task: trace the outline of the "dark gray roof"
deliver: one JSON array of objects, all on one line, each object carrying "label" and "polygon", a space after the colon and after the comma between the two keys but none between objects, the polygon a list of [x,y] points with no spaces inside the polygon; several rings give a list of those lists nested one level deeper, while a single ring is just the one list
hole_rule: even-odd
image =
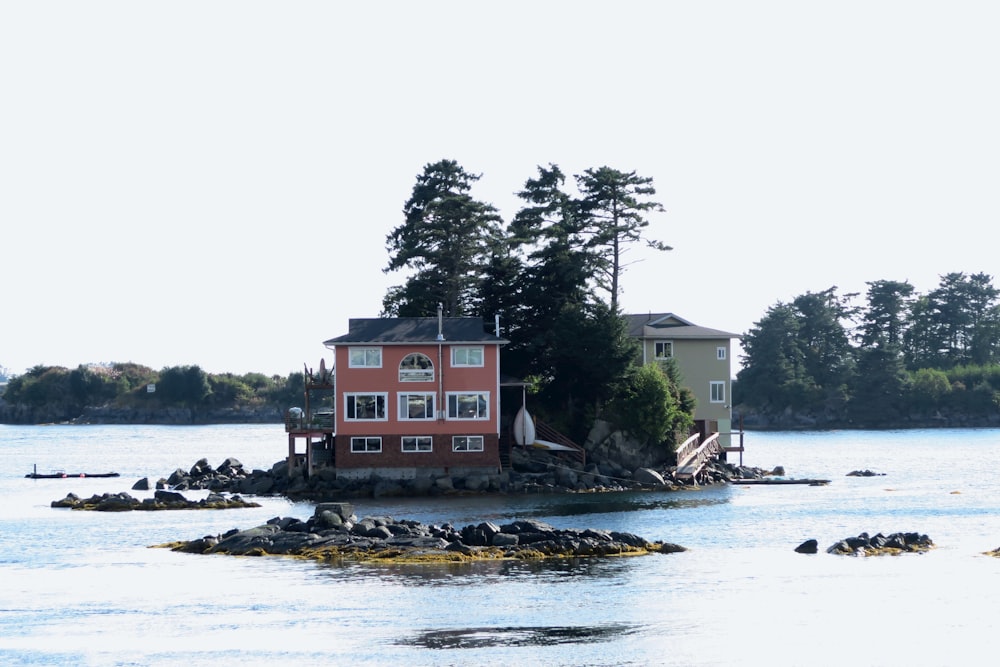
[{"label": "dark gray roof", "polygon": [[637,338],[647,338],[652,336],[668,338],[700,338],[704,339],[719,338],[741,338],[738,334],[696,325],[672,313],[649,313],[647,314],[629,314],[625,315],[628,322],[628,332],[630,336]]},{"label": "dark gray roof", "polygon": [[[423,343],[434,343],[438,341],[439,321],[435,316],[422,318],[369,318],[349,319],[349,333],[325,341],[323,345],[332,346],[343,344],[376,344],[385,345]],[[448,317],[441,319],[441,330],[445,342],[453,344],[460,343],[482,343],[505,344],[509,341],[486,332],[483,319],[474,317]]]}]

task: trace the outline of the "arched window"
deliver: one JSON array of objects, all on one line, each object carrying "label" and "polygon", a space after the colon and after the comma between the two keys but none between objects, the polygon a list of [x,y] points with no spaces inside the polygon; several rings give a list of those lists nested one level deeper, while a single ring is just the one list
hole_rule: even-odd
[{"label": "arched window", "polygon": [[434,372],[433,363],[429,357],[421,353],[411,353],[404,357],[399,366],[399,382],[430,382],[434,380]]}]

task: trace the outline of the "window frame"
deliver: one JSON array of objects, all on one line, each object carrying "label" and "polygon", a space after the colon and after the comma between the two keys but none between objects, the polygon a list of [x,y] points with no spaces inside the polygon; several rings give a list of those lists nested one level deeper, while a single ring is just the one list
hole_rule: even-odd
[{"label": "window frame", "polygon": [[[452,451],[465,453],[472,452],[481,452],[485,451],[485,438],[481,435],[456,435],[452,437]],[[478,448],[471,447],[471,442],[478,440]],[[464,440],[464,447],[460,447],[459,442]]]},{"label": "window frame", "polygon": [[[464,345],[460,346],[451,346],[451,366],[458,368],[480,368],[485,366],[485,348],[481,345]],[[479,358],[478,363],[472,363],[468,361],[469,354],[474,351],[479,352]],[[458,360],[458,352],[465,352],[466,361],[462,362]]]},{"label": "window frame", "polygon": [[[347,422],[383,422],[388,421],[388,412],[387,408],[388,400],[388,392],[346,392],[344,395],[344,420]],[[373,397],[375,400],[375,410],[376,416],[372,418],[362,417],[357,417],[357,397]],[[381,399],[382,416],[379,416],[379,399]],[[352,416],[352,398],[353,400],[353,412],[355,416]]]},{"label": "window frame", "polygon": [[[426,453],[433,452],[433,436],[425,435],[419,436],[402,436],[400,440],[400,448],[402,453]],[[407,449],[407,440],[413,440],[413,448]],[[421,447],[422,441],[425,441],[426,448]]]},{"label": "window frame", "polygon": [[[435,392],[399,392],[397,395],[397,419],[400,421],[432,421],[436,419]],[[409,416],[409,404],[407,403],[407,408],[404,412],[403,400],[412,396],[423,397],[425,401],[425,408],[426,417],[413,417]],[[429,409],[426,407],[429,403]]]},{"label": "window frame", "polygon": [[718,346],[716,349],[717,356],[717,360],[722,361],[727,360],[727,351],[726,347],[722,346]]},{"label": "window frame", "polygon": [[[446,415],[448,420],[457,421],[488,421],[490,418],[490,393],[485,391],[455,391],[446,393]],[[459,416],[460,412],[458,408],[459,404],[458,398],[464,396],[476,396],[476,416],[468,417]],[[454,399],[455,411],[453,415],[452,409]]]},{"label": "window frame", "polygon": [[[348,348],[348,364],[349,368],[382,368],[382,348],[375,346],[352,346]],[[362,363],[356,363],[355,356],[357,352],[363,353]],[[375,353],[377,363],[369,363],[369,353]]]},{"label": "window frame", "polygon": [[[709,381],[710,388],[709,395],[710,399],[710,403],[717,404],[724,403],[726,402],[725,395],[726,393],[725,388],[726,384],[725,381]],[[721,398],[717,397],[717,394],[722,397]]]},{"label": "window frame", "polygon": [[[398,365],[398,380],[400,383],[413,382],[433,382],[435,378],[435,370],[433,360],[426,354],[419,352],[412,352],[405,355]],[[421,368],[416,367],[410,368],[404,368],[404,363],[411,359],[415,359],[419,357],[425,359],[428,366]]]},{"label": "window frame", "polygon": [[[658,340],[654,342],[653,351],[655,360],[662,360],[674,358],[674,345],[672,340]],[[661,346],[669,347],[669,354],[665,355],[659,353]]]},{"label": "window frame", "polygon": [[[382,452],[382,436],[352,436],[350,440],[350,452],[353,454],[377,454]],[[364,444],[364,449],[359,449],[355,445],[362,440]],[[369,444],[376,444],[378,448],[370,448]]]}]

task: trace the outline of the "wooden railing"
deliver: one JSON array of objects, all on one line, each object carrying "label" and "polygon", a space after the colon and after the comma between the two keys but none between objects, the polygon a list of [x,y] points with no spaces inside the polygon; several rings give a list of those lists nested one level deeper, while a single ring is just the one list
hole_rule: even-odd
[{"label": "wooden railing", "polygon": [[700,436],[697,432],[682,443],[676,450],[676,459],[679,467],[683,461],[687,460],[699,446]]},{"label": "wooden railing", "polygon": [[[694,478],[701,470],[708,461],[723,451],[723,447],[719,438],[719,433],[714,433],[686,456],[683,460],[678,449],[678,463],[676,475],[681,478]],[[684,443],[686,444],[691,440],[690,439]]]},{"label": "wooden railing", "polygon": [[536,433],[539,439],[545,440],[569,447],[573,456],[578,459],[581,465],[586,465],[586,450],[553,428],[536,418],[534,421]]}]

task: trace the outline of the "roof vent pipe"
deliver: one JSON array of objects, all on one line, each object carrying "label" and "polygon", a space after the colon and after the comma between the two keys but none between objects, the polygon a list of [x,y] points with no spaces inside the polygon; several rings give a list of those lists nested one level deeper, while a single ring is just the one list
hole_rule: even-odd
[{"label": "roof vent pipe", "polygon": [[438,308],[438,328],[437,341],[444,341],[443,330],[443,306],[439,301]]}]

